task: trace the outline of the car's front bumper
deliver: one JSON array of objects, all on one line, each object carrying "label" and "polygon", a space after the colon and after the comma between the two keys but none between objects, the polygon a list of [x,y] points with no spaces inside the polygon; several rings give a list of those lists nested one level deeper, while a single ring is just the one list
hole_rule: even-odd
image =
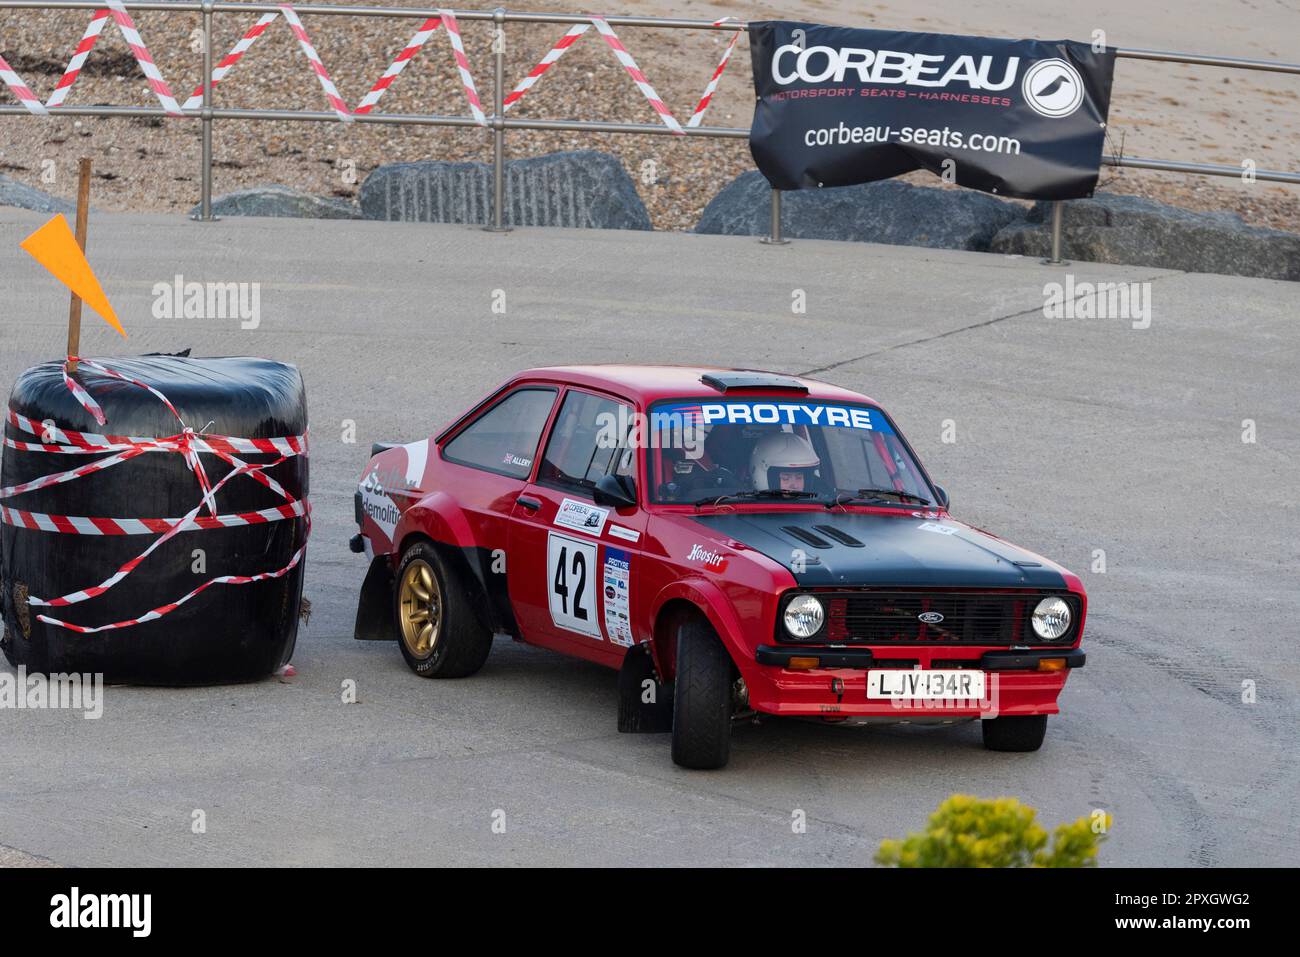
[{"label": "car's front bumper", "polygon": [[[812,648],[784,645],[761,645],[755,650],[755,664],[744,672],[750,707],[756,711],[779,715],[819,716],[829,718],[860,716],[906,720],[1058,714],[1057,700],[1070,669],[1083,666],[1087,657],[1081,649],[1039,650],[940,647],[872,649],[868,648]],[[972,669],[986,673],[984,696],[978,699],[946,700],[880,700],[867,698],[868,671],[881,668]],[[818,659],[815,667],[791,659]]]}]

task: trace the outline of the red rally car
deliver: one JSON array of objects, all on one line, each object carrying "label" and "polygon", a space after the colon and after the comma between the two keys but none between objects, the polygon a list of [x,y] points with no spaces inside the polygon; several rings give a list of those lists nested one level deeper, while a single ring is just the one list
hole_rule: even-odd
[{"label": "red rally car", "polygon": [[534,369],[518,374],[435,437],[405,445],[377,445],[356,492],[357,534],[351,548],[372,558],[358,608],[356,638],[395,640],[412,671],[426,677],[462,677],[480,669],[496,633],[619,669],[619,730],[672,732],[672,760],[689,768],[715,768],[728,762],[732,721],[758,713],[841,721],[949,723],[980,718],[985,746],[1002,752],[1039,749],[1070,669],[1081,665],[1086,596],[1079,578],[1055,563],[949,517],[947,492],[931,480],[891,418],[868,397],[816,381],[748,370],[609,365]]}]

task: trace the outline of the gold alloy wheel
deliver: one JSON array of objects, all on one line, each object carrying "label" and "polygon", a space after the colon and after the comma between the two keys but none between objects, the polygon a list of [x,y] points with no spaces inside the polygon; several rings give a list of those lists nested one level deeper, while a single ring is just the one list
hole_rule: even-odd
[{"label": "gold alloy wheel", "polygon": [[411,562],[404,571],[400,586],[399,618],[403,642],[410,653],[417,658],[426,658],[432,653],[440,634],[442,597],[436,574],[428,563],[418,559]]}]

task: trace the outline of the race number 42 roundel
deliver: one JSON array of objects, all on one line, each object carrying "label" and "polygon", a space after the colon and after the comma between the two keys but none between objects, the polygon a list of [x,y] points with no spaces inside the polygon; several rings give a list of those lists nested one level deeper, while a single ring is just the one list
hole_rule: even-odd
[{"label": "race number 42 roundel", "polygon": [[552,532],[548,536],[547,559],[548,605],[552,620],[557,627],[598,639],[602,638],[597,612],[597,597],[601,584],[600,570],[597,563],[598,545],[592,541],[585,541]]}]

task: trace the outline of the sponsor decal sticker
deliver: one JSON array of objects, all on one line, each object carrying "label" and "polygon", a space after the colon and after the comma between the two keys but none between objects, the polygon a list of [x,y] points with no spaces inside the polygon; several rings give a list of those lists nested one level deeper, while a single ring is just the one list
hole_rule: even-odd
[{"label": "sponsor decal sticker", "polygon": [[530,457],[520,456],[508,451],[504,454],[503,461],[503,465],[525,469],[530,469],[532,460]]},{"label": "sponsor decal sticker", "polygon": [[609,532],[610,536],[622,539],[631,542],[635,542],[639,541],[640,535],[639,531],[612,523],[609,526]]},{"label": "sponsor decal sticker", "polygon": [[723,571],[727,565],[727,558],[719,553],[708,549],[698,544],[693,544],[687,557],[688,561],[702,563],[709,571]]},{"label": "sponsor decal sticker", "polygon": [[379,469],[375,467],[359,485],[363,510],[381,530],[390,543],[393,539],[396,525],[400,517],[400,510],[394,501],[390,498]]},{"label": "sponsor decal sticker", "polygon": [[918,530],[951,536],[955,534],[958,530],[957,526],[947,526],[931,522],[924,522],[917,526]]},{"label": "sponsor decal sticker", "polygon": [[879,409],[838,404],[762,401],[731,401],[726,402],[690,404],[682,403],[659,407],[658,414],[670,415],[675,413],[694,416],[705,426],[720,423],[746,425],[801,425],[850,428],[892,434],[893,430]]},{"label": "sponsor decal sticker", "polygon": [[603,570],[604,623],[606,635],[612,643],[624,647],[630,647],[633,643],[630,621],[630,555],[624,551],[606,546]]},{"label": "sponsor decal sticker", "polygon": [[553,523],[598,537],[602,534],[609,513],[607,509],[603,509],[582,501],[565,498],[560,505]]}]

